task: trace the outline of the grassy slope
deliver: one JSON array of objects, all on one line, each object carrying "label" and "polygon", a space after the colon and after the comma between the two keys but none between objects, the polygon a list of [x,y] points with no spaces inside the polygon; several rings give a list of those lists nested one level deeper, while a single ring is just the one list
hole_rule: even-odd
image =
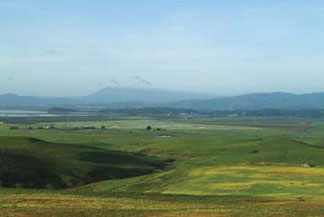
[{"label": "grassy slope", "polygon": [[[171,145],[165,144],[152,144],[150,148],[145,148],[146,151],[161,154],[167,152],[176,159],[178,159],[174,170],[163,172],[156,174],[124,180],[120,182],[111,181],[98,183],[88,186],[99,192],[104,191],[120,191],[147,192],[179,194],[210,195],[231,195],[235,194],[239,195],[260,196],[293,197],[310,197],[323,195],[324,183],[324,150],[322,146],[316,146],[301,142],[288,138],[271,138],[256,139],[248,138],[248,132],[244,138],[238,133],[232,139],[227,133],[215,133],[204,135],[205,140],[202,144],[203,139],[197,135],[180,142],[179,140]],[[316,164],[316,168],[305,168],[300,165],[306,163]],[[163,146],[162,150],[157,149],[159,145]],[[231,136],[236,134],[232,131]]]},{"label": "grassy slope", "polygon": [[155,168],[163,168],[163,162],[142,155],[123,152],[103,150],[99,148],[82,146],[71,144],[62,144],[46,142],[42,140],[26,137],[0,137],[0,182],[2,186],[7,187],[44,188],[62,188],[79,186],[84,184],[102,180],[121,178],[125,178],[154,172]]},{"label": "grassy slope", "polygon": [[[324,124],[320,122],[311,122],[303,120],[223,120],[204,119],[197,121],[179,122],[149,121],[152,125],[167,128],[168,132],[147,132],[143,129],[148,121],[114,122],[97,122],[90,125],[107,125],[108,131],[72,131],[66,130],[44,131],[30,131],[26,130],[8,131],[5,125],[0,130],[0,135],[27,136],[45,139],[52,142],[82,144],[95,148],[137,152],[156,155],[165,158],[177,159],[169,170],[142,176],[120,180],[103,181],[65,191],[37,192],[28,192],[24,190],[13,193],[7,190],[3,189],[1,210],[18,215],[22,213],[26,216],[37,216],[47,212],[55,216],[82,216],[323,216],[324,195],[324,170],[323,145],[324,138],[322,134]],[[58,127],[65,128],[86,123],[62,123]],[[316,168],[304,168],[299,165],[306,162],[314,163]],[[159,138],[162,134],[172,135],[172,138]],[[27,202],[21,199],[26,197],[30,199]],[[56,208],[51,210],[52,205]]]}]

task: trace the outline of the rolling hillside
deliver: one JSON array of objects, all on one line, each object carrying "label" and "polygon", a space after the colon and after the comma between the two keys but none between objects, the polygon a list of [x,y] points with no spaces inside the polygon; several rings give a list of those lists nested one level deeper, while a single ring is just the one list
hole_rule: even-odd
[{"label": "rolling hillside", "polygon": [[40,188],[56,188],[54,189],[74,187],[93,182],[102,180],[131,177],[151,173],[164,167],[164,163],[157,159],[138,154],[133,154],[126,152],[111,151],[104,149],[94,148],[69,144],[63,144],[51,143],[38,139],[26,137],[0,137],[0,186],[7,187]]}]

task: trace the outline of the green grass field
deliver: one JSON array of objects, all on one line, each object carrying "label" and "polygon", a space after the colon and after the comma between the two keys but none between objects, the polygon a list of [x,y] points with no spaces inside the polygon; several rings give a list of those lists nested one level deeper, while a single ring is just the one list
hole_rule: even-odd
[{"label": "green grass field", "polygon": [[[133,119],[128,120],[56,123],[56,130],[35,130],[40,126],[45,126],[50,123],[0,125],[0,148],[3,161],[11,164],[1,164],[3,181],[5,171],[14,171],[27,177],[36,177],[33,183],[23,182],[19,179],[6,187],[0,188],[0,216],[188,216],[324,216],[324,121],[303,119],[230,118],[208,118],[172,121],[152,120],[148,119],[143,120]],[[106,125],[106,130],[71,130],[81,126],[99,126]],[[150,132],[144,129],[149,124],[167,130]],[[10,126],[18,126],[20,130],[9,130]],[[37,178],[35,174],[46,174]],[[68,185],[72,179],[76,184]],[[30,125],[34,130],[26,130]],[[13,169],[7,165],[16,165]],[[21,162],[33,162],[28,164]]]}]

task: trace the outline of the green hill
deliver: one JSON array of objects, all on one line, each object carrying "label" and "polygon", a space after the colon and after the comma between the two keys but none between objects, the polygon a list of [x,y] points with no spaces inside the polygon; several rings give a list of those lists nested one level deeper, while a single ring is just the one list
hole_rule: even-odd
[{"label": "green hill", "polygon": [[129,153],[76,145],[51,143],[37,139],[25,137],[0,137],[0,186],[7,187],[38,188],[65,188],[74,187],[97,181],[131,177],[145,174],[152,173],[158,169],[164,168],[165,164],[160,160],[140,154]]}]

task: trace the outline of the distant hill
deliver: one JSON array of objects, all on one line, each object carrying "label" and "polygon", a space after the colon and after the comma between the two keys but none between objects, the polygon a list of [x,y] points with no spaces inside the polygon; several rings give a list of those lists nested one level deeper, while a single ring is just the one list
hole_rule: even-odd
[{"label": "distant hill", "polygon": [[0,108],[40,108],[63,107],[67,107],[71,108],[78,106],[93,106],[91,107],[99,106],[111,108],[141,108],[149,105],[151,106],[165,104],[180,100],[195,99],[204,99],[208,98],[206,95],[164,90],[152,89],[123,88],[122,88],[105,88],[87,96],[77,97],[43,97],[21,96],[13,94],[8,94],[0,95]]},{"label": "distant hill", "polygon": [[123,109],[132,108],[159,107],[164,107],[199,110],[241,110],[278,109],[292,110],[305,109],[324,109],[324,93],[301,94],[300,95],[281,92],[269,93],[255,93],[231,97],[209,98],[205,95],[163,90],[151,89],[121,88],[105,88],[88,96],[78,97],[42,97],[20,96],[13,94],[8,94],[0,95],[0,108],[42,108],[46,109],[55,107],[58,108],[74,109],[81,106],[93,108],[96,107],[100,109],[105,108]]},{"label": "distant hill", "polygon": [[201,110],[240,110],[238,109],[247,110],[270,109],[291,109],[295,110],[300,109],[324,109],[324,93],[303,94],[299,95],[287,93],[279,92],[274,93],[257,93],[238,96],[232,97],[225,97],[212,99],[202,100],[183,100],[168,104],[169,107],[178,108],[183,108]]},{"label": "distant hill", "polygon": [[135,104],[162,104],[169,103],[180,100],[197,99],[204,99],[208,98],[206,95],[200,94],[191,93],[174,91],[154,89],[125,88],[112,88],[108,87],[98,91],[90,95],[85,98],[85,102],[90,103],[88,104],[95,103],[107,104],[126,103],[132,102]]},{"label": "distant hill", "polygon": [[41,97],[25,96],[21,96],[14,94],[10,93],[8,94],[0,95],[0,107],[4,108],[18,108],[22,107],[24,108],[28,107],[30,108],[51,107],[63,105],[75,105],[80,103],[81,99],[78,97],[69,98],[59,97]]}]

